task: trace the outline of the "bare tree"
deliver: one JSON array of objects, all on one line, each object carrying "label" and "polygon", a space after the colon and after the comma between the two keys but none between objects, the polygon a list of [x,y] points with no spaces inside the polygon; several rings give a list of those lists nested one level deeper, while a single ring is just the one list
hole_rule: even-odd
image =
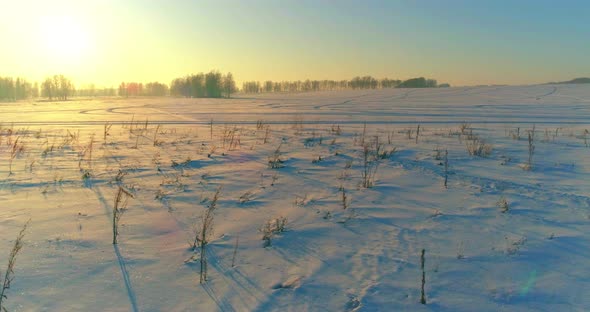
[{"label": "bare tree", "polygon": [[70,79],[69,79],[63,75],[55,75],[45,79],[41,86],[42,88],[42,95],[49,98],[49,100],[56,98],[64,101],[68,99],[68,97],[72,95],[74,91],[74,86]]},{"label": "bare tree", "polygon": [[231,72],[228,72],[223,78],[223,88],[224,94],[226,98],[230,98],[231,94],[235,92],[236,90],[236,85]]}]

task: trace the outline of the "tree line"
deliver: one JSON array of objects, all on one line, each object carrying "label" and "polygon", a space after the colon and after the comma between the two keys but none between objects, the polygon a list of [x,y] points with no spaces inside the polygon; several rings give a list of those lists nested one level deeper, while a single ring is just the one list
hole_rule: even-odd
[{"label": "tree line", "polygon": [[[35,83],[33,84],[22,78],[0,77],[0,101],[13,101],[30,98],[45,97],[51,100],[66,100],[73,96],[167,96],[177,96],[197,98],[207,97],[212,98],[228,98],[238,90],[231,71],[224,75],[215,70],[205,73],[193,74],[174,79],[169,86],[165,83],[151,82],[145,84],[136,82],[122,82],[117,89],[113,88],[97,88],[91,84],[76,90],[71,80],[63,75],[54,75],[46,78],[41,84]],[[274,81],[268,80],[263,82],[257,81],[243,81],[241,92],[246,93],[277,92],[300,92],[369,89],[394,88],[423,88],[450,87],[445,83],[439,85],[436,80],[422,77],[400,80],[386,78],[378,79],[369,75],[365,76],[356,76],[349,80],[320,80]]]},{"label": "tree line", "polygon": [[14,101],[31,98],[45,97],[49,100],[59,100],[64,101],[73,96],[154,96],[165,96],[169,95],[169,88],[167,84],[156,82],[152,82],[144,84],[135,82],[123,82],[119,87],[118,91],[114,88],[96,88],[94,84],[89,84],[77,90],[69,77],[62,75],[54,75],[45,78],[41,84],[35,83],[33,84],[22,78],[0,77],[0,101]]},{"label": "tree line", "polygon": [[0,101],[15,101],[39,96],[39,89],[37,83],[33,84],[22,78],[0,77]]},{"label": "tree line", "polygon": [[212,71],[206,74],[202,73],[188,75],[181,78],[177,78],[172,81],[170,88],[170,95],[175,96],[180,96],[198,98],[206,97],[213,98],[219,98],[223,97],[228,98],[237,91],[236,85],[233,76],[230,72],[224,75],[216,71]]},{"label": "tree line", "polygon": [[135,82],[122,82],[119,87],[118,91],[118,95],[127,97],[132,96],[164,96],[168,95],[169,91],[168,85],[158,82],[152,82],[144,84]]},{"label": "tree line", "polygon": [[76,96],[85,97],[109,96],[115,96],[117,95],[117,91],[116,89],[112,87],[104,88],[96,88],[95,84],[90,84],[80,87],[81,88],[76,88],[75,93]]},{"label": "tree line", "polygon": [[[242,88],[242,92],[247,93],[274,92],[301,92],[320,91],[368,89],[395,88],[431,88],[438,87],[437,81],[433,79],[427,79],[423,77],[409,79],[405,81],[385,78],[377,79],[371,76],[357,76],[349,80],[326,80],[284,81],[278,82],[269,80],[262,83],[258,81],[249,81],[243,82]],[[448,87],[448,84],[441,84],[440,87]]]},{"label": "tree line", "polygon": [[74,92],[74,86],[70,79],[62,75],[55,75],[47,78],[39,86],[38,82],[33,84],[22,78],[0,77],[0,100],[5,101],[14,101],[31,98],[46,97],[50,100],[56,99],[61,100],[67,100]]}]

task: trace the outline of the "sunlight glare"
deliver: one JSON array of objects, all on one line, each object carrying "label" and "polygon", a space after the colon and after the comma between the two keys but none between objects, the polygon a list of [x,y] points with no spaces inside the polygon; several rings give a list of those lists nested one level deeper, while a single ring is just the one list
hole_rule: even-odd
[{"label": "sunlight glare", "polygon": [[91,40],[88,31],[84,29],[83,24],[68,16],[50,16],[41,20],[40,25],[40,42],[43,42],[44,51],[49,58],[55,60],[71,62],[78,62],[87,57],[90,50],[90,46]]}]

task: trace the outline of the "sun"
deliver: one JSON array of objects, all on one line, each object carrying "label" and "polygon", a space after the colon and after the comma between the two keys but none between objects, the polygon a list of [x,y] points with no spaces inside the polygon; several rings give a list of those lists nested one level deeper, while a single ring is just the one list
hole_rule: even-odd
[{"label": "sun", "polygon": [[57,61],[77,62],[81,61],[87,57],[90,51],[91,40],[89,32],[85,29],[84,24],[69,16],[51,16],[43,18],[40,22],[40,29],[39,33],[44,55],[52,60]]}]

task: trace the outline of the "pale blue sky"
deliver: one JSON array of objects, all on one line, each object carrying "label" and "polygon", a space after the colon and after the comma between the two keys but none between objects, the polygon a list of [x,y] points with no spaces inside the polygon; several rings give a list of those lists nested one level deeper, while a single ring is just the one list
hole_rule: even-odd
[{"label": "pale blue sky", "polygon": [[[429,1],[393,0],[389,1],[255,0],[206,0],[198,1],[180,0],[76,1],[70,0],[40,1],[27,0],[19,1],[0,0],[7,9],[0,13],[0,37],[7,38],[13,45],[3,45],[4,58],[0,58],[0,75],[30,76],[34,79],[59,71],[85,83],[115,84],[123,80],[149,81],[154,80],[169,82],[172,78],[195,72],[217,69],[223,72],[232,71],[238,80],[350,79],[353,75],[368,75],[404,79],[417,76],[426,76],[457,85],[492,84],[525,84],[590,76],[590,1],[503,0],[487,1]],[[72,19],[67,28],[80,28],[78,32],[65,34],[73,39],[56,47],[50,43],[64,39],[54,38],[44,45],[40,45],[40,36],[49,36],[35,27],[35,21],[49,18]],[[82,41],[75,39],[83,36],[89,39]]]}]

